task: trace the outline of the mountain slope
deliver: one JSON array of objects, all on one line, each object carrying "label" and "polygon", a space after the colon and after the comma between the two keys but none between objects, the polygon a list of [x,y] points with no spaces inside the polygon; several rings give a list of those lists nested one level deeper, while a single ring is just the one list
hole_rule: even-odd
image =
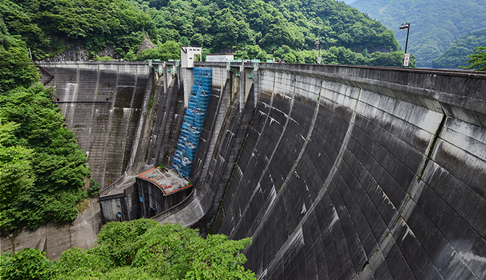
[{"label": "mountain slope", "polygon": [[410,22],[411,24],[409,43],[409,51],[415,55],[418,67],[432,67],[432,60],[437,58],[457,39],[468,32],[477,30],[483,28],[486,24],[486,0],[465,0],[461,1],[447,0],[412,0],[408,1],[390,0],[358,0],[351,5],[357,8],[362,12],[366,13],[371,17],[379,20],[385,25],[393,30],[401,46],[405,47],[406,31],[397,29],[401,23]]},{"label": "mountain slope", "polygon": [[467,55],[472,55],[475,51],[475,47],[486,46],[486,28],[474,32],[468,33],[457,40],[447,48],[447,50],[441,54],[438,58],[432,61],[432,66],[435,68],[459,68],[459,66],[465,66],[468,60]]},{"label": "mountain slope", "polygon": [[[0,5],[0,17],[4,18],[9,32],[13,35],[19,35],[32,51],[34,58],[38,60],[50,58],[62,52],[65,60],[95,59],[103,49],[110,47],[110,56],[117,58],[137,59],[146,55],[138,56],[138,45],[143,39],[144,30],[156,45],[172,40],[182,45],[203,46],[211,52],[243,52],[255,46],[262,49],[260,57],[264,60],[268,59],[267,54],[276,52],[283,47],[290,51],[280,52],[279,58],[287,58],[287,62],[300,62],[313,63],[317,62],[317,53],[294,53],[298,51],[308,51],[316,49],[316,41],[320,41],[324,63],[374,65],[382,61],[389,66],[399,66],[401,62],[400,54],[394,52],[400,49],[393,32],[380,23],[341,2],[330,0],[306,0],[298,2],[286,0],[219,0],[215,1],[203,0],[76,0],[69,1],[59,0],[4,0]],[[90,55],[77,58],[78,50]],[[64,55],[67,51],[75,54]]]},{"label": "mountain slope", "polygon": [[269,52],[285,44],[295,50],[308,49],[314,49],[316,40],[321,38],[321,48],[327,49],[333,46],[343,46],[356,52],[360,52],[367,48],[369,52],[377,50],[394,51],[399,48],[391,30],[387,30],[385,26],[343,3],[330,0],[319,1],[311,0],[298,2],[292,1],[233,0],[221,1],[174,0],[170,1],[157,0],[141,1],[132,0],[131,2],[142,10],[151,15],[161,41],[170,40],[180,41],[182,37],[186,37],[188,42],[194,44],[195,42],[211,48],[216,52],[230,49],[234,46],[258,45]]}]

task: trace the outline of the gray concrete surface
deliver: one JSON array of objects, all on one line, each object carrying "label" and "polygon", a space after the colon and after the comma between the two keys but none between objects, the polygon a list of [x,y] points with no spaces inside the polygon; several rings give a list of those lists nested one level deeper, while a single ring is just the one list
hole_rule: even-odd
[{"label": "gray concrete surface", "polygon": [[86,249],[95,247],[96,237],[102,225],[100,207],[96,198],[85,202],[85,208],[71,224],[54,224],[50,223],[42,226],[34,231],[24,230],[18,235],[0,239],[0,252],[17,252],[24,248],[36,248],[42,250],[50,260],[58,259],[63,251],[75,247]]},{"label": "gray concrete surface", "polygon": [[[486,225],[484,218],[486,207],[484,180],[486,173],[486,103],[486,75],[475,72],[422,69],[291,64],[259,64],[255,71],[253,63],[233,63],[229,66],[239,71],[240,77],[229,73],[225,63],[201,63],[195,66],[213,67],[213,92],[192,178],[195,183],[194,191],[168,209],[160,204],[152,214],[147,207],[142,212],[160,222],[178,222],[186,226],[199,227],[201,232],[224,233],[235,239],[252,236],[254,242],[245,252],[248,259],[247,267],[255,271],[259,279],[486,279]],[[89,165],[107,190],[107,179],[129,178],[134,171],[144,171],[163,162],[169,167],[183,115],[184,85],[179,76],[166,71],[176,66],[164,64],[164,77],[152,91],[152,80],[145,64],[79,64],[56,65],[48,70],[59,74],[55,83],[62,101],[61,107],[83,150],[89,153]],[[136,200],[139,191],[132,187],[125,190],[129,219],[141,214]],[[156,198],[147,185],[142,191],[148,202]],[[154,108],[142,110],[152,94],[154,98]],[[71,101],[105,101],[109,103],[67,103]]]}]

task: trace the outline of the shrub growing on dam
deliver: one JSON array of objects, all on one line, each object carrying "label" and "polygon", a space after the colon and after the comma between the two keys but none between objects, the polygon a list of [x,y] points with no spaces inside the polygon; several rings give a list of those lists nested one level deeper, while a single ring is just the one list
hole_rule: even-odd
[{"label": "shrub growing on dam", "polygon": [[12,256],[8,253],[0,256],[0,279],[26,279],[34,270],[36,279],[181,279],[254,279],[254,273],[244,269],[243,265],[246,261],[245,255],[237,253],[248,246],[251,242],[249,238],[236,241],[227,239],[225,235],[211,235],[204,239],[199,236],[197,230],[185,228],[177,224],[169,224],[161,225],[151,220],[143,219],[126,222],[113,222],[105,225],[98,235],[98,246],[87,251],[77,248],[64,251],[58,261],[49,262],[38,249],[25,249]]}]

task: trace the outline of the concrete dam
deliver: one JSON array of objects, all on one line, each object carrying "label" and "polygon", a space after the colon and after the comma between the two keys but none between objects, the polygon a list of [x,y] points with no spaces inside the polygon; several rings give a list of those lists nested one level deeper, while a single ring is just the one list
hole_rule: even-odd
[{"label": "concrete dam", "polygon": [[161,223],[174,222],[200,229],[201,233],[223,233],[234,239],[252,237],[252,244],[244,252],[248,259],[246,266],[254,271],[259,279],[486,279],[486,75],[475,72],[420,69],[291,64],[221,63],[196,63],[197,67],[212,67],[212,91],[191,174],[188,179],[194,186],[174,195],[164,195],[159,187],[147,180],[141,180],[138,175],[160,165],[171,166],[182,124],[192,80],[192,68],[182,68],[174,62],[137,63],[133,62],[42,63],[54,77],[48,85],[56,87],[57,100],[69,126],[75,133],[79,146],[87,155],[93,178],[103,184],[99,199],[103,222],[149,217]]}]

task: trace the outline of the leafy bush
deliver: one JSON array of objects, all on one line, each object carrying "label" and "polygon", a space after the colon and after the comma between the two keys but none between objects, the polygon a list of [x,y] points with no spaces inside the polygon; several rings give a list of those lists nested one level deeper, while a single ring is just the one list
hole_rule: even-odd
[{"label": "leafy bush", "polygon": [[87,193],[89,197],[93,197],[97,195],[98,194],[100,190],[101,184],[93,180],[90,181],[90,186],[87,191]]},{"label": "leafy bush", "polygon": [[94,58],[94,61],[114,61],[116,60],[108,56],[104,56],[102,57],[98,57]]},{"label": "leafy bush", "polygon": [[0,256],[0,278],[4,277],[10,279],[71,279],[75,278],[88,279],[233,279],[255,279],[254,273],[244,269],[243,265],[246,261],[246,256],[238,253],[252,242],[249,238],[238,240],[229,240],[223,235],[210,235],[205,239],[199,237],[197,230],[185,228],[177,224],[169,224],[161,225],[154,221],[146,219],[141,219],[128,222],[115,222],[109,223],[103,227],[98,236],[98,246],[87,251],[77,248],[64,251],[58,261],[49,262],[38,249],[25,249],[12,256],[8,253]]},{"label": "leafy bush", "polygon": [[48,222],[65,222],[74,220],[78,213],[76,205],[84,196],[82,189],[85,180],[91,176],[86,164],[86,157],[76,144],[73,133],[65,127],[64,118],[57,107],[53,104],[54,88],[44,88],[39,82],[38,69],[30,62],[25,45],[7,32],[0,19],[0,40],[5,44],[0,46],[0,72],[3,76],[0,80],[0,202],[0,235],[10,233],[26,227],[33,229]]},{"label": "leafy bush", "polygon": [[486,47],[477,47],[475,52],[474,53],[474,54],[468,56],[468,58],[471,58],[466,62],[471,65],[469,65],[461,68],[466,69],[475,69],[479,71],[486,71]]},{"label": "leafy bush", "polygon": [[51,265],[48,260],[40,250],[31,248],[27,248],[20,251],[13,256],[9,253],[0,254],[0,279],[24,280],[25,279],[49,279],[49,269]]},{"label": "leafy bush", "polygon": [[[53,89],[38,84],[28,88],[19,87],[0,97],[0,119],[18,124],[14,131],[15,141],[13,145],[31,150],[36,155],[31,158],[30,162],[35,180],[32,187],[24,186],[12,202],[7,204],[0,204],[0,232],[8,232],[25,227],[33,229],[40,225],[49,222],[63,222],[72,221],[77,215],[76,205],[82,197],[83,180],[91,175],[86,165],[86,156],[76,144],[73,133],[65,127],[64,118],[60,113],[60,109],[52,103]],[[17,174],[23,174],[25,169],[19,169]]]},{"label": "leafy bush", "polygon": [[132,50],[125,56],[125,60],[131,60],[142,61],[150,59],[158,59],[162,61],[167,61],[170,59],[180,59],[180,53],[179,44],[173,41],[168,41],[163,44],[161,44],[158,48],[154,49],[147,49],[141,50],[135,55]]},{"label": "leafy bush", "polygon": [[24,42],[10,35],[3,21],[1,14],[0,15],[0,90],[0,94],[5,93],[10,90],[21,84],[27,86],[39,80],[39,74],[35,66],[31,63],[28,55],[28,51]]}]

